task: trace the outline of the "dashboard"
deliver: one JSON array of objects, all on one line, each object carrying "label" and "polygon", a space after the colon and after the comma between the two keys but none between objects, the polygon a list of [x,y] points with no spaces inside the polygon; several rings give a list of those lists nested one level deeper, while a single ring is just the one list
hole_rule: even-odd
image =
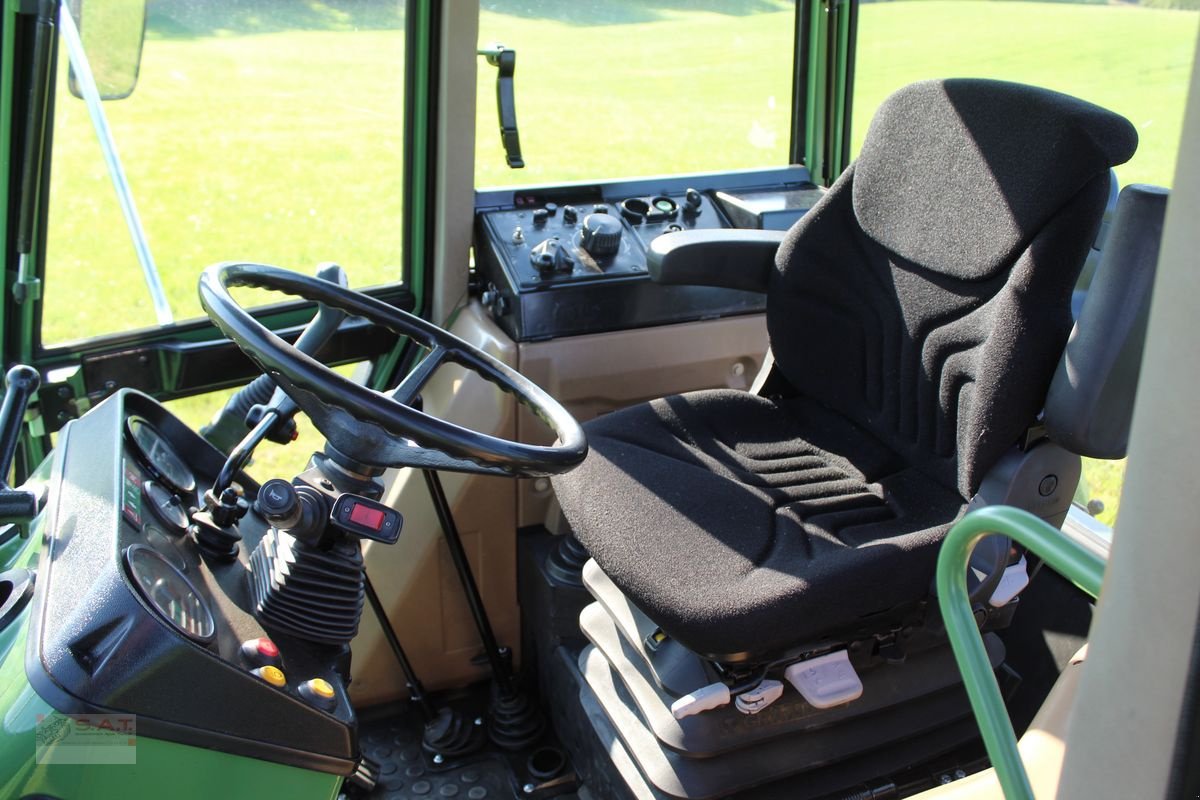
[{"label": "dashboard", "polygon": [[221,470],[225,457],[147,395],[123,389],[62,430],[53,459],[44,529],[51,531],[40,556],[26,671],[37,692],[63,713],[123,713],[136,715],[139,734],[342,775],[352,773],[357,760],[356,721],[346,690],[350,675],[350,647],[337,643],[320,644],[263,621],[255,581],[280,581],[282,577],[250,562],[271,527],[252,505],[260,487],[243,473],[235,479],[249,508],[237,523],[236,556],[221,560],[202,553],[189,529],[189,516]]}]

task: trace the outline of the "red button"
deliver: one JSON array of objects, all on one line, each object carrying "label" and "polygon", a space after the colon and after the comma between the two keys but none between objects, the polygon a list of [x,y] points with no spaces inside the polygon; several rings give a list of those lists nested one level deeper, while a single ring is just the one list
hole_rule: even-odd
[{"label": "red button", "polygon": [[273,641],[267,638],[258,638],[256,642],[256,648],[259,654],[267,658],[273,659],[279,657],[279,650]]},{"label": "red button", "polygon": [[350,514],[350,521],[357,524],[362,525],[376,531],[381,529],[385,516],[384,512],[367,506],[363,504],[359,503],[352,506]]}]

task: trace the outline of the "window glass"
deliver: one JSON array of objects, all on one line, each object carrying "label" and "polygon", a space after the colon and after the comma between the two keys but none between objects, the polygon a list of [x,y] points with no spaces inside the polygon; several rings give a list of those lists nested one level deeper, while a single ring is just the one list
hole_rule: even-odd
[{"label": "window glass", "polygon": [[[139,80],[131,97],[103,104],[174,316],[177,321],[201,315],[195,284],[203,267],[224,260],[259,261],[310,272],[323,260],[342,263],[356,288],[400,280],[403,107],[403,0],[325,0],[301,3],[195,0],[151,0]],[[42,336],[50,344],[155,325],[154,309],[83,101],[68,93],[67,48],[61,47],[58,71]]]},{"label": "window glass", "polygon": [[[1074,95],[1125,115],[1138,129],[1139,146],[1134,158],[1115,169],[1121,185],[1137,182],[1171,186],[1200,14],[1196,0],[1145,0],[1141,3],[1073,2],[988,2],[977,0],[897,0],[893,2],[863,2],[860,8],[854,87],[851,154],[857,154],[874,111],[889,93],[913,81],[946,77],[988,77],[1035,84]],[[1077,499],[1088,504],[1102,522],[1112,525],[1116,519],[1126,463],[1085,460],[1083,481]]]},{"label": "window glass", "polygon": [[897,0],[893,2],[863,3],[860,8],[854,86],[851,154],[858,153],[872,114],[886,96],[902,86],[918,80],[949,77],[995,78],[1039,85],[1085,99],[1126,116],[1139,130],[1139,147],[1131,162],[1116,169],[1121,184],[1140,182],[1169,186],[1172,178],[1200,16],[1200,11],[1152,7],[1194,0],[1153,0],[1147,3],[1049,2],[991,2],[984,0]]},{"label": "window glass", "polygon": [[[285,446],[265,439],[256,449],[252,459],[245,469],[248,474],[261,483],[272,478],[289,478],[303,471],[313,453],[322,451],[325,441],[305,414],[301,413],[295,417],[298,433],[297,438]],[[240,387],[182,398],[167,402],[165,406],[193,430],[198,430],[209,423],[226,405]],[[364,383],[370,366],[367,362],[333,367],[338,374]]]},{"label": "window glass", "polygon": [[480,56],[475,169],[477,186],[530,185],[611,178],[777,166],[786,165],[790,139],[794,3],[775,0],[739,0],[697,3],[668,0],[591,0],[587,2],[531,2],[527,0],[483,0],[478,44],[500,43],[516,51],[515,102],[525,169],[508,169],[500,139],[495,92],[497,70]]}]

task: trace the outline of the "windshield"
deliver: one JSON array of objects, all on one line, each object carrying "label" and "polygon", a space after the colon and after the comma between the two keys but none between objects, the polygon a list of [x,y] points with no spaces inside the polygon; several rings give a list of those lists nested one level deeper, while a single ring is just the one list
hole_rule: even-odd
[{"label": "windshield", "polygon": [[496,69],[480,58],[477,100],[476,187],[534,185],[609,178],[786,166],[791,136],[791,104],[795,19],[794,2],[770,0],[700,3],[659,0],[648,2],[529,2],[525,0],[484,0],[479,23],[479,47],[497,43],[516,50],[515,101],[525,169],[508,169],[498,130],[495,91]]},{"label": "windshield", "polygon": [[[156,0],[149,4],[145,45],[137,87],[128,99],[103,104],[175,320],[200,316],[195,282],[204,266],[223,260],[261,261],[310,272],[323,260],[343,264],[356,288],[401,280],[401,226],[404,2],[400,0],[330,0],[320,3],[213,2],[209,0]],[[85,105],[68,93],[67,52],[60,48],[41,340],[53,344],[155,325],[155,313]]]}]

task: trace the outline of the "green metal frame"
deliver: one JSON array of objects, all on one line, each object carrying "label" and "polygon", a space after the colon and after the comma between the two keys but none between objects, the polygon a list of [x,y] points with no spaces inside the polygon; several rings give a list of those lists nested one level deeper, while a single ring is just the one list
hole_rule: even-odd
[{"label": "green metal frame", "polygon": [[[405,275],[409,278],[416,304],[413,312],[421,317],[430,306],[427,295],[433,284],[425,279],[425,271],[432,262],[432,241],[436,222],[429,210],[436,207],[437,110],[436,105],[438,75],[432,64],[439,41],[442,4],[439,0],[407,0],[405,45],[406,55],[404,228],[402,261]],[[376,391],[382,391],[393,385],[396,372],[409,348],[407,339],[402,337],[391,351],[379,359],[373,368],[369,383]]]},{"label": "green metal frame", "polygon": [[995,506],[980,509],[967,515],[952,527],[942,545],[937,564],[936,583],[940,606],[950,642],[988,754],[1006,798],[1033,798],[1032,788],[1020,757],[1014,730],[985,650],[969,600],[966,579],[969,558],[976,544],[985,536],[997,534],[1007,536],[1041,558],[1052,569],[1094,598],[1099,594],[1106,563],[1101,557],[1066,538],[1060,531],[1027,511],[1011,507]]},{"label": "green metal frame", "polygon": [[804,144],[803,163],[808,168],[813,182],[828,187],[844,170],[849,162],[849,147],[858,0],[812,0],[799,12],[808,14],[798,25],[798,36],[805,39],[796,57],[804,60],[805,88],[803,94],[795,93],[795,100],[804,102]]},{"label": "green metal frame", "polygon": [[[13,105],[15,73],[14,69],[16,20],[19,7],[19,0],[6,0],[0,10],[0,188],[0,206],[0,246],[5,251],[4,287],[9,287],[16,278],[15,269],[9,274],[7,259],[9,237],[10,197],[6,187],[11,186]],[[7,302],[0,302],[0,353],[7,353],[5,338]]]}]

